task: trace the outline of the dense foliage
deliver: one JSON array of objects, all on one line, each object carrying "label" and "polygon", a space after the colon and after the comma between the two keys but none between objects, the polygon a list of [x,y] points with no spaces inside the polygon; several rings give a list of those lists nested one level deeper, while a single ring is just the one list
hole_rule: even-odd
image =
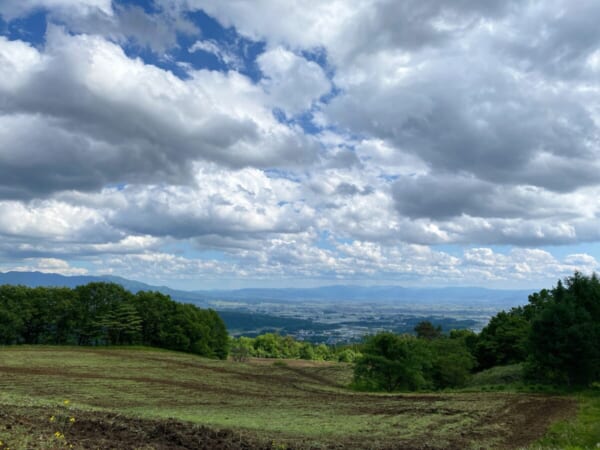
[{"label": "dense foliage", "polygon": [[527,375],[533,379],[568,385],[588,385],[600,379],[600,282],[594,273],[590,278],[575,272],[575,275],[566,279],[564,285],[560,281],[552,291],[543,291],[536,295],[530,297],[529,313],[532,317],[529,338],[529,356],[527,360]]},{"label": "dense foliage", "polygon": [[468,348],[466,335],[460,334],[449,337],[416,337],[408,335],[399,335],[388,332],[382,332],[367,338],[362,349],[362,357],[358,358],[355,364],[354,379],[355,386],[361,389],[394,391],[403,390],[438,389],[461,386],[466,382],[475,363],[474,359]]},{"label": "dense foliage", "polygon": [[578,385],[587,385],[600,378],[600,282],[595,274],[589,277],[576,273],[563,282],[558,281],[557,286],[550,290],[544,289],[529,296],[528,305],[497,314],[480,333],[476,347],[479,368],[483,369],[495,366],[524,362],[526,375],[529,380],[569,386]]},{"label": "dense foliage", "polygon": [[314,344],[310,342],[299,341],[290,336],[284,336],[273,333],[265,333],[254,338],[246,337],[241,337],[232,339],[231,344],[231,355],[235,360],[242,361],[248,357],[279,358],[336,361],[345,362],[353,362],[359,354],[355,346],[332,347],[325,344]]},{"label": "dense foliage", "polygon": [[367,338],[362,349],[363,356],[355,363],[355,385],[362,388],[378,390],[406,390],[433,389],[462,386],[467,380],[471,371],[503,366],[524,368],[526,380],[565,386],[588,386],[600,379],[600,282],[596,275],[588,276],[576,273],[552,289],[531,294],[527,305],[498,313],[478,335],[468,330],[452,330],[447,337],[443,336],[440,329],[427,322],[422,322],[415,327],[416,336],[381,333]]},{"label": "dense foliage", "polygon": [[485,328],[484,327],[478,337],[475,349],[479,369],[486,369],[500,365],[506,365],[518,363],[524,361],[527,356],[527,345],[529,333],[531,326],[530,321],[526,318],[523,308],[514,308],[508,312],[502,311],[492,318]]},{"label": "dense foliage", "polygon": [[133,294],[116,283],[90,283],[73,289],[41,287],[31,288],[20,286],[4,285],[0,287],[0,344],[114,345],[131,344],[142,344],[224,359],[228,354],[228,335],[224,323],[215,311],[200,309],[193,305],[174,302],[170,297],[157,292],[140,292]]}]

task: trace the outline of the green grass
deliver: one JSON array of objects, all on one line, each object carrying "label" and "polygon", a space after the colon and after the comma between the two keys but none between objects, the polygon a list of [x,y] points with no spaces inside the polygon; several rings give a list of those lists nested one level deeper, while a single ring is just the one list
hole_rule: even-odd
[{"label": "green grass", "polygon": [[[424,442],[432,448],[460,447],[493,448],[511,440],[520,441],[509,433],[521,433],[515,426],[514,417],[530,417],[533,421],[546,412],[544,397],[506,393],[382,394],[355,392],[348,389],[352,374],[351,365],[295,361],[252,361],[245,363],[210,360],[187,354],[141,348],[25,347],[0,347],[0,408],[54,408],[68,398],[74,411],[101,411],[116,412],[125,416],[158,419],[174,418],[217,428],[224,428],[278,442],[310,447],[343,443],[345,447],[374,448],[389,446],[422,446]],[[0,427],[0,441],[10,438],[10,432]],[[527,443],[540,436],[532,435]]]},{"label": "green grass", "polygon": [[477,388],[495,386],[504,386],[522,383],[523,379],[523,369],[522,364],[513,364],[515,365],[500,366],[494,367],[474,374],[468,384],[468,387],[475,387]]},{"label": "green grass", "polygon": [[600,448],[600,388],[594,389],[576,394],[578,402],[578,411],[577,416],[571,419],[558,422],[551,426],[547,434],[535,444],[531,446],[531,449],[541,449],[552,448],[573,450],[594,449]]}]

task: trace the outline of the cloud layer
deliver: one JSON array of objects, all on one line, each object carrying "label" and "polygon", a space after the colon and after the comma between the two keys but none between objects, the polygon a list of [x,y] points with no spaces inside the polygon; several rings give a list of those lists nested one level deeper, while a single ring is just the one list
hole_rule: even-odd
[{"label": "cloud layer", "polygon": [[[68,273],[113,272],[154,281],[207,285],[238,279],[260,284],[275,277],[285,283],[349,281],[424,284],[540,285],[576,270],[595,271],[600,227],[600,106],[600,34],[592,18],[600,12],[596,1],[581,1],[576,8],[564,0],[512,2],[359,0],[350,5],[338,0],[308,2],[261,0],[253,3],[204,0],[158,0],[134,6],[104,0],[8,2],[0,7],[0,268],[40,268]],[[26,22],[33,14],[44,15],[45,28]]]}]

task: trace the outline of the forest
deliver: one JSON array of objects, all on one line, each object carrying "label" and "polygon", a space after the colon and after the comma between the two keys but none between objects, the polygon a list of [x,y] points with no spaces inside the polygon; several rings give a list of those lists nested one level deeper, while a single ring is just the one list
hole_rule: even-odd
[{"label": "forest", "polygon": [[74,288],[35,287],[0,285],[0,345],[27,344],[99,346],[104,345],[144,345],[192,353],[208,357],[224,359],[228,356],[229,337],[223,321],[215,311],[173,301],[169,296],[156,292],[141,291],[135,294],[114,283],[95,282]]}]

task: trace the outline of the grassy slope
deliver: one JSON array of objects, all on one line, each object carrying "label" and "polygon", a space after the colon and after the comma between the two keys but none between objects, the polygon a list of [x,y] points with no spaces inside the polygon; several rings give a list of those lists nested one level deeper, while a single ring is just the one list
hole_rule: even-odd
[{"label": "grassy slope", "polygon": [[[117,412],[126,416],[148,418],[171,418],[209,425],[296,446],[341,443],[346,447],[373,448],[392,446],[420,447],[426,443],[431,448],[517,448],[540,436],[550,420],[556,419],[570,406],[561,399],[502,393],[466,393],[435,395],[380,395],[351,392],[343,387],[349,382],[351,371],[348,365],[291,361],[285,364],[262,361],[247,363],[208,360],[185,354],[145,349],[118,349],[47,347],[7,347],[0,350],[0,408],[52,408],[69,398],[73,410]],[[12,431],[0,429],[0,439],[10,440]]]},{"label": "grassy slope", "polygon": [[498,390],[532,393],[540,392],[560,394],[577,399],[578,409],[576,416],[568,419],[559,421],[551,426],[545,436],[530,446],[531,450],[546,449],[567,449],[571,450],[590,449],[600,449],[600,384],[596,383],[591,389],[569,393],[563,390],[550,386],[526,384],[523,379],[523,366],[519,364],[495,367],[476,374],[471,380],[465,391],[474,390],[483,391]]},{"label": "grassy slope", "polygon": [[579,409],[576,417],[553,424],[547,434],[535,444],[531,446],[533,450],[551,448],[556,448],[572,450],[589,449],[596,449],[600,448],[600,392],[598,390],[582,392],[577,394]]}]

